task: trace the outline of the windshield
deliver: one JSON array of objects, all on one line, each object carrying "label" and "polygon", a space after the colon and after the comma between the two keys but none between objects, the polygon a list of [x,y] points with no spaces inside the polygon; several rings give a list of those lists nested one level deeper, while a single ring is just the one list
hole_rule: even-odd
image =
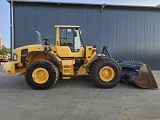
[{"label": "windshield", "polygon": [[83,48],[83,45],[81,37],[81,29],[79,28],[61,28],[60,31],[60,45],[63,46],[69,46],[72,52],[77,52],[79,51],[82,46]]}]

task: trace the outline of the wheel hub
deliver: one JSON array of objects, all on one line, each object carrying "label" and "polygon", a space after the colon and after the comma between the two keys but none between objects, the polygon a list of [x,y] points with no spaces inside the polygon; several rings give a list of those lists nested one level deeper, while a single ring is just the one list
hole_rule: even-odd
[{"label": "wheel hub", "polygon": [[102,68],[101,69],[99,72],[99,76],[103,81],[108,82],[112,80],[114,78],[115,74],[115,73],[112,67],[108,66],[106,66]]},{"label": "wheel hub", "polygon": [[49,74],[47,70],[43,68],[38,68],[34,70],[32,74],[32,77],[35,82],[39,84],[43,84],[43,83],[47,82],[48,78],[49,78]]}]

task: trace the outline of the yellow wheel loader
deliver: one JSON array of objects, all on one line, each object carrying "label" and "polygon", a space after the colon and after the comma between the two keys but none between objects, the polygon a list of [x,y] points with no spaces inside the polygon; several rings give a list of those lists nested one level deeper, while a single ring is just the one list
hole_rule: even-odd
[{"label": "yellow wheel loader", "polygon": [[[42,44],[40,33],[37,31],[38,40],[40,44],[29,45],[17,48],[13,52],[13,61],[5,63],[3,67],[4,72],[12,74],[17,72],[25,76],[25,79],[29,86],[34,89],[47,89],[54,85],[58,80],[60,76],[64,79],[70,79],[71,76],[76,75],[82,75],[86,74],[90,75],[91,80],[98,86],[102,88],[110,88],[114,87],[118,84],[121,79],[126,78],[128,72],[124,70],[129,67],[124,66],[123,62],[116,62],[108,51],[106,46],[103,47],[102,53],[97,53],[95,46],[84,46],[82,42],[81,34],[81,30],[80,26],[56,25],[56,40],[55,45],[51,45],[49,39],[44,39],[44,43]],[[157,85],[154,79],[149,79],[149,81],[145,80],[149,83],[151,82],[155,83],[156,85],[151,87],[147,85],[147,88],[157,88],[156,84]],[[137,82],[131,82],[134,84],[142,88],[146,88],[145,85],[140,86]],[[138,83],[140,83],[142,79],[138,79]],[[141,76],[140,72],[137,76]],[[146,74],[150,76],[147,71]],[[131,80],[127,78],[128,81]]]}]

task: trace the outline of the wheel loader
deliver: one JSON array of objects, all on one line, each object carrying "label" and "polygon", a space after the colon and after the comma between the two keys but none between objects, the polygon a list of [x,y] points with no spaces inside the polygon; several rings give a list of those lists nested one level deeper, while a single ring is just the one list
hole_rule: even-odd
[{"label": "wheel loader", "polygon": [[[102,52],[98,53],[95,46],[88,45],[84,46],[82,41],[81,34],[81,30],[80,26],[72,25],[55,25],[56,33],[56,40],[54,45],[51,45],[49,39],[44,39],[44,42],[42,44],[40,32],[36,31],[37,33],[39,43],[31,45],[24,46],[17,48],[13,51],[13,61],[5,63],[3,67],[3,71],[10,74],[19,73],[24,76],[27,83],[31,88],[36,89],[42,90],[43,89],[47,89],[56,84],[60,77],[63,79],[69,79],[75,75],[89,75],[91,79],[98,87],[105,88],[110,88],[114,87],[119,83],[121,79],[125,79],[129,82],[134,84],[142,88],[157,88],[157,84],[149,67],[146,67],[143,63],[138,70],[137,68],[135,72],[140,71],[134,75],[129,73],[135,73],[134,64],[127,64],[123,62],[119,62],[113,59],[106,46],[104,46]],[[135,78],[131,80],[132,76]],[[141,69],[143,66],[143,70]],[[148,75],[148,77],[145,76]]]}]

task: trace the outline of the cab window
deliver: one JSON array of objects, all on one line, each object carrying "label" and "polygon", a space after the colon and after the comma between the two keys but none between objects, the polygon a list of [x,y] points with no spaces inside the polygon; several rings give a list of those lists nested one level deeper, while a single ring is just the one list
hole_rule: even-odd
[{"label": "cab window", "polygon": [[73,42],[74,38],[73,33],[74,30],[71,28],[61,28],[60,31],[60,44],[63,46],[69,46],[73,48]]}]

